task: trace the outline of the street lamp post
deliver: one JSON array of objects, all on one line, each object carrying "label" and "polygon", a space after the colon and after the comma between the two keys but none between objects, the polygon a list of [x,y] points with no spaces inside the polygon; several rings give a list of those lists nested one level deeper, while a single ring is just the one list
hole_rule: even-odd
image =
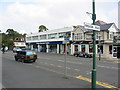
[{"label": "street lamp post", "polygon": [[[92,76],[92,81],[91,86],[92,88],[96,88],[96,32],[97,31],[93,30],[93,63]],[[96,16],[95,11],[95,0],[93,0],[92,5],[93,3],[93,14],[92,15],[93,25],[95,25]]]}]

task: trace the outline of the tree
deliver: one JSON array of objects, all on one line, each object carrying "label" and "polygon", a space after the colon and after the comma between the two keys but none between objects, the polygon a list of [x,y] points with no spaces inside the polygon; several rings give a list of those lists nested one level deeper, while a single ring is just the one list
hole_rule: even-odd
[{"label": "tree", "polygon": [[14,29],[7,29],[7,31],[6,32],[10,39],[14,40],[16,36],[17,37],[21,37],[23,35],[21,34],[20,34],[16,31],[12,30]]},{"label": "tree", "polygon": [[45,27],[47,26],[42,25],[39,26],[39,31],[37,32],[41,32],[49,30]]}]

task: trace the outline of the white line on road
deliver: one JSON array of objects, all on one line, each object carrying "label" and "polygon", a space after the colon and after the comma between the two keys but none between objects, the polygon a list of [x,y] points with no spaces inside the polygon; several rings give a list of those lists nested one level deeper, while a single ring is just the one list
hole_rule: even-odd
[{"label": "white line on road", "polygon": [[63,66],[56,66],[60,68]]},{"label": "white line on road", "polygon": [[72,68],[66,67],[67,69],[71,69]]},{"label": "white line on road", "polygon": [[85,73],[87,74],[91,74],[93,72],[87,72],[89,73]]},{"label": "white line on road", "polygon": [[[68,63],[79,64],[83,64],[81,63],[73,62],[71,61],[67,61]],[[64,60],[63,60],[59,60],[57,61],[64,62]]]},{"label": "white line on road", "polygon": [[35,66],[36,68],[40,68],[40,66]]},{"label": "white line on road", "polygon": [[56,66],[54,64],[50,64],[52,66]]},{"label": "white line on road", "polygon": [[97,65],[97,67],[101,67],[109,69],[118,69],[120,68],[114,67],[105,66]]},{"label": "white line on road", "polygon": [[59,60],[57,61],[64,62],[63,60]]},{"label": "white line on road", "polygon": [[78,69],[73,69],[76,71],[81,71]]}]

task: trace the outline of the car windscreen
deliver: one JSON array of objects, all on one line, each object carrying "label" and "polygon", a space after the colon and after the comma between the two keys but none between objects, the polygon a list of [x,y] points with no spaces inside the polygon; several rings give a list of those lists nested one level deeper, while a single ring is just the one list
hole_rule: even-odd
[{"label": "car windscreen", "polygon": [[37,53],[31,51],[29,52],[27,52],[26,55],[33,55]]}]

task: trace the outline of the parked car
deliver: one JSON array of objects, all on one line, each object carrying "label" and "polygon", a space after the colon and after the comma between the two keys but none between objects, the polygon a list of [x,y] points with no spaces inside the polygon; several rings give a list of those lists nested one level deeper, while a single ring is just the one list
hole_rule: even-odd
[{"label": "parked car", "polygon": [[84,53],[83,57],[88,58],[92,58],[93,56],[93,54],[91,53],[84,52]]},{"label": "parked car", "polygon": [[78,51],[77,50],[74,54],[74,56],[75,56],[79,57],[77,56],[82,57],[84,56],[84,52]]},{"label": "parked car", "polygon": [[21,51],[22,49],[18,47],[14,47],[13,49],[13,53],[16,53],[17,51]]},{"label": "parked car", "polygon": [[29,62],[35,62],[37,60],[37,56],[36,52],[28,50],[20,50],[22,51],[17,51],[17,54],[14,56],[16,61]]},{"label": "parked car", "polygon": [[21,50],[31,50],[28,48],[21,48]]}]

